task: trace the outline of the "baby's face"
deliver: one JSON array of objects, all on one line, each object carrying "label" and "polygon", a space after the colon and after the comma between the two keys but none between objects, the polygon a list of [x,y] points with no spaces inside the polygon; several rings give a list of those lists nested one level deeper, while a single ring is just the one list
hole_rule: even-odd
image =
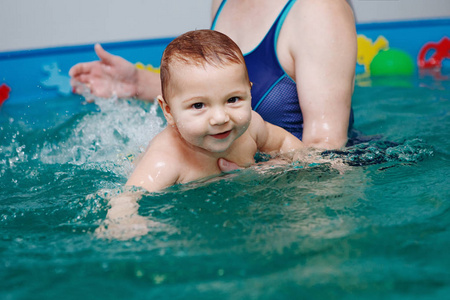
[{"label": "baby's face", "polygon": [[182,138],[189,144],[207,151],[217,153],[225,152],[237,138],[243,134],[249,126],[251,118],[251,86],[245,69],[242,64],[233,64],[216,67],[208,65],[202,66],[180,65],[173,66],[171,73],[171,80],[169,84],[169,92],[166,96],[172,118],[169,124],[176,126]]}]

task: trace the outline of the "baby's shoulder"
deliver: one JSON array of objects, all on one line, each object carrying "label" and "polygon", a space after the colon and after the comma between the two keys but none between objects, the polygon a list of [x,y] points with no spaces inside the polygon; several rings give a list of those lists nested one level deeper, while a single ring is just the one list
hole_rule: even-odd
[{"label": "baby's shoulder", "polygon": [[143,153],[142,160],[157,162],[163,162],[167,164],[176,164],[180,156],[180,146],[176,139],[168,131],[164,130],[162,132],[155,136],[149,144],[145,152]]},{"label": "baby's shoulder", "polygon": [[263,119],[257,112],[253,111],[252,112],[252,117],[251,122],[248,129],[248,133],[250,134],[251,138],[253,138],[256,143],[258,143],[258,140],[266,136],[267,132],[266,122]]}]

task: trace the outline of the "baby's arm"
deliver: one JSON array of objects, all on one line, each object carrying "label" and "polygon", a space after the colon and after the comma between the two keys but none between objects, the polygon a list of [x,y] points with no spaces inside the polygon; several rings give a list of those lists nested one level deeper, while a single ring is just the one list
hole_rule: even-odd
[{"label": "baby's arm", "polygon": [[257,112],[252,111],[252,119],[250,129],[252,134],[255,138],[258,146],[258,150],[262,152],[269,153],[286,153],[294,150],[301,149],[305,147],[303,143],[300,140],[284,129],[280,127],[267,122],[263,120],[261,116]]},{"label": "baby's arm", "polygon": [[139,205],[138,200],[142,197],[142,192],[135,192],[125,191],[125,192],[112,196],[109,200],[110,207],[107,213],[106,219],[102,223],[95,231],[97,237],[100,238],[124,240],[148,234],[150,226],[154,226],[155,222],[138,214]]},{"label": "baby's arm", "polygon": [[[138,200],[142,197],[142,192],[134,192],[126,191],[112,197],[109,202],[110,208],[108,211],[106,219],[96,231],[96,235],[101,238],[125,240],[147,234],[150,226],[155,226],[159,224],[139,215],[138,212],[139,207]],[[131,186],[141,187],[151,192],[163,189],[176,183],[178,176],[178,169],[168,153],[150,147],[143,155],[129,179],[126,185]]]},{"label": "baby's arm", "polygon": [[131,186],[141,187],[150,192],[157,191],[175,184],[179,177],[179,166],[172,155],[166,151],[150,147],[145,153],[138,163],[134,171],[127,181],[126,185]]}]

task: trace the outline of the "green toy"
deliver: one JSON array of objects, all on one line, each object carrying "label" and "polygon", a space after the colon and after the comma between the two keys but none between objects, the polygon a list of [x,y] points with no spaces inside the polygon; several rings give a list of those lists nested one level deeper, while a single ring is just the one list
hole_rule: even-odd
[{"label": "green toy", "polygon": [[392,48],[388,49],[379,51],[377,55],[373,59],[370,65],[370,74],[373,76],[385,76],[408,75],[412,75],[415,69],[415,65],[413,60],[409,54],[404,51],[397,49],[393,49]]}]

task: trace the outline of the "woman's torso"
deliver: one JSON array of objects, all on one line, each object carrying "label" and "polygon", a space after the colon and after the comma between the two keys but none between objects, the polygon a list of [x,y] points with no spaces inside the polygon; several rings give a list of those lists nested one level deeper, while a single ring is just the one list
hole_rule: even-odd
[{"label": "woman's torso", "polygon": [[246,1],[238,2],[234,0],[224,1],[218,9],[217,15],[211,27],[226,34],[236,41],[243,51],[249,73],[250,79],[253,83],[252,96],[252,106],[266,121],[284,128],[301,139],[303,128],[303,118],[300,107],[297,91],[297,87],[293,78],[294,62],[289,54],[289,49],[287,37],[289,30],[284,30],[284,26],[295,1],[253,1]]},{"label": "woman's torso", "polygon": [[[261,42],[266,35],[273,24],[288,1],[284,0],[227,0],[217,19],[213,29],[222,32],[231,38],[240,48],[244,55],[255,49]],[[277,48],[278,58],[283,69],[293,78],[296,78],[293,69],[293,62],[289,56],[287,44],[288,39],[286,30],[283,27],[280,31],[277,43]],[[213,12],[213,21],[217,11],[217,10]],[[217,1],[219,4],[224,1]]]}]

